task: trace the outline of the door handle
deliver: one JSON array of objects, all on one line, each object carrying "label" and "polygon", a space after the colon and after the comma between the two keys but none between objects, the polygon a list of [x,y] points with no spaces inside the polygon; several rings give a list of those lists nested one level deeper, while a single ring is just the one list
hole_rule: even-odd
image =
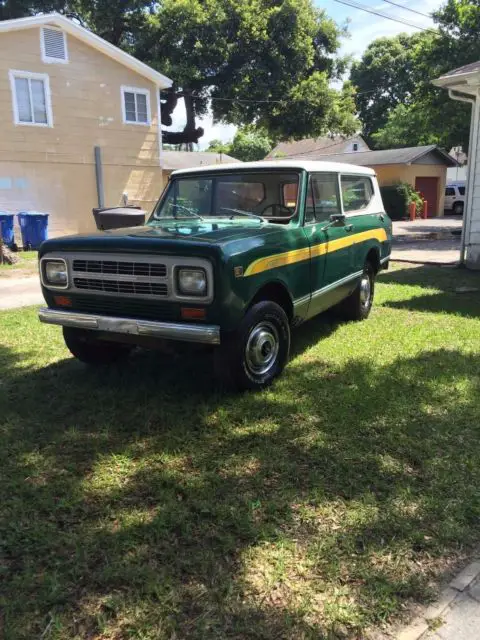
[{"label": "door handle", "polygon": [[353,224],[348,224],[350,225],[345,225],[344,229],[345,229],[346,232],[349,232],[353,230]]}]

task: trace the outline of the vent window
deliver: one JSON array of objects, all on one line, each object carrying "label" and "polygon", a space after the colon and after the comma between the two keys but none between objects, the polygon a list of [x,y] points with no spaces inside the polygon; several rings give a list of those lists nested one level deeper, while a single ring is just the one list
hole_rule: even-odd
[{"label": "vent window", "polygon": [[68,61],[66,34],[62,30],[46,27],[41,28],[41,42],[42,60],[47,63],[67,63]]}]

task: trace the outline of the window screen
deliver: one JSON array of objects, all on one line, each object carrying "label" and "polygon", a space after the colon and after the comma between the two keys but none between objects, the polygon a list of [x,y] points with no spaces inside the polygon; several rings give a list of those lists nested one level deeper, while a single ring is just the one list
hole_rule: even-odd
[{"label": "window screen", "polygon": [[149,101],[147,92],[139,91],[132,89],[123,89],[124,115],[124,119],[126,123],[130,123],[149,124],[150,119],[149,116]]},{"label": "window screen", "polygon": [[364,176],[350,176],[341,176],[341,183],[343,206],[345,212],[362,210],[366,208],[370,202],[373,196],[373,188],[371,179]]},{"label": "window screen", "polygon": [[46,92],[46,84],[43,79],[19,76],[14,76],[14,96],[16,116],[16,121],[20,123],[45,125],[49,124],[47,107]]},{"label": "window screen", "polygon": [[[315,220],[320,221],[328,220],[330,215],[340,213],[340,208],[338,192],[338,175],[333,173],[314,174],[311,178],[311,182],[313,202],[313,210]],[[310,214],[308,198],[309,194],[307,194],[307,220]]]}]

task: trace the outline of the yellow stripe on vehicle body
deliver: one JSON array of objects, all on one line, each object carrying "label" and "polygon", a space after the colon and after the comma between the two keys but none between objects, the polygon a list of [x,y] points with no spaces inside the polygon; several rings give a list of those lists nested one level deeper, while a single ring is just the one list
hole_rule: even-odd
[{"label": "yellow stripe on vehicle body", "polygon": [[362,232],[337,239],[324,242],[308,247],[289,251],[258,259],[251,263],[244,272],[245,277],[257,274],[267,270],[292,264],[331,253],[358,243],[373,239],[383,242],[387,240],[387,235],[385,229],[379,228]]}]

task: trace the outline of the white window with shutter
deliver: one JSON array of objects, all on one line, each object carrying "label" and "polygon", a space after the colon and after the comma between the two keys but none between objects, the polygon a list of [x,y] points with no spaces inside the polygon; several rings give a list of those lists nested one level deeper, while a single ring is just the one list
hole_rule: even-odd
[{"label": "white window with shutter", "polygon": [[68,54],[66,33],[59,29],[51,27],[42,27],[40,30],[40,40],[42,57],[42,61],[46,63],[68,63]]},{"label": "white window with shutter", "polygon": [[150,99],[150,91],[143,89],[133,87],[121,86],[121,93],[123,123],[127,124],[151,125]]},{"label": "white window with shutter", "polygon": [[34,126],[53,127],[53,122],[49,78],[47,74],[43,74],[11,70],[9,73],[12,96],[12,100],[14,120],[15,125],[27,125]]}]

